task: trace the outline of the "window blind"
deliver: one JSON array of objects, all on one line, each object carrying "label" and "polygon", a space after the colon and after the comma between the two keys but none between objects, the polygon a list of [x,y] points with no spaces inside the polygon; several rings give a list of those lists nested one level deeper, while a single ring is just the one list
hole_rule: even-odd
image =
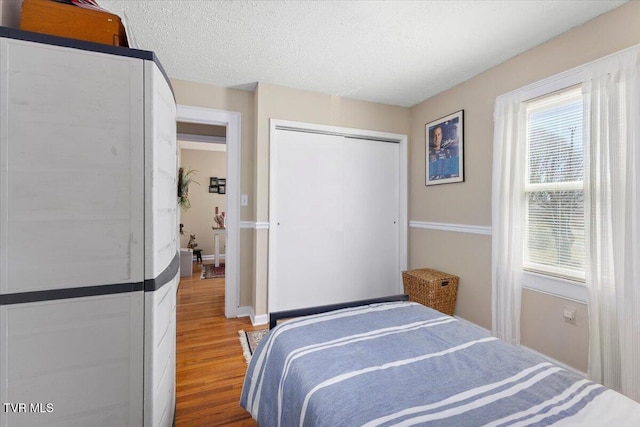
[{"label": "window blind", "polygon": [[584,242],[583,141],[583,108],[581,91],[576,88],[527,103],[527,163],[525,185],[526,217],[523,265],[525,269],[551,275],[584,281],[584,263],[585,255]]}]

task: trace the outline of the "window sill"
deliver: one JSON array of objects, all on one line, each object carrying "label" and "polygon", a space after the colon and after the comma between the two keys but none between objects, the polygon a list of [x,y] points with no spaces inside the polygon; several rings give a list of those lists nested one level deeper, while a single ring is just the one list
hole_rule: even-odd
[{"label": "window sill", "polygon": [[569,280],[540,274],[527,271],[523,271],[522,285],[525,288],[545,293],[586,304],[588,299],[588,292],[586,286]]}]

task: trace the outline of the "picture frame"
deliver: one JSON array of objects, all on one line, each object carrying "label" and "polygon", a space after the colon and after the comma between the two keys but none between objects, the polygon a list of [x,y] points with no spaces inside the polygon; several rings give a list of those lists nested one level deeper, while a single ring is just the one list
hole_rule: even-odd
[{"label": "picture frame", "polygon": [[218,194],[225,194],[226,192],[226,185],[219,185],[218,188]]},{"label": "picture frame", "polygon": [[218,184],[218,178],[216,177],[210,177],[210,187],[213,186],[217,186]]},{"label": "picture frame", "polygon": [[219,178],[218,181],[218,185],[221,185],[226,186],[226,178]]},{"label": "picture frame", "polygon": [[209,193],[218,193],[219,191],[219,186],[217,185],[210,185],[209,188]]},{"label": "picture frame", "polygon": [[428,123],[425,126],[425,185],[431,185],[464,182],[464,109]]}]

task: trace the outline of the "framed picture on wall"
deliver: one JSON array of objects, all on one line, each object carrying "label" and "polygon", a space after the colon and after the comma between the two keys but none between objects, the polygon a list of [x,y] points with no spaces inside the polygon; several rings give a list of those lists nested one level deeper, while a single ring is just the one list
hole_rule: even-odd
[{"label": "framed picture on wall", "polygon": [[426,173],[426,186],[431,185],[460,182],[464,182],[464,122],[463,118],[464,114],[464,109],[426,124],[425,131]]},{"label": "framed picture on wall", "polygon": [[219,185],[218,188],[218,193],[221,194],[225,194],[226,192],[226,185]]},{"label": "framed picture on wall", "polygon": [[217,186],[218,184],[218,178],[216,177],[210,177],[210,187],[213,186]]},{"label": "framed picture on wall", "polygon": [[218,184],[221,185],[226,185],[226,179],[224,178],[219,178],[218,180]]},{"label": "framed picture on wall", "polygon": [[210,185],[209,188],[209,193],[218,193],[219,191],[219,186],[217,185]]}]

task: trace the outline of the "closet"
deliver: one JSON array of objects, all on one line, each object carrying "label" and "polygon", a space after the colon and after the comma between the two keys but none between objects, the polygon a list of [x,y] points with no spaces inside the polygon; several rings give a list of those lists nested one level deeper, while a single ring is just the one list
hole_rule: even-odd
[{"label": "closet", "polygon": [[277,121],[272,123],[270,163],[269,278],[269,312],[392,295],[402,292],[401,270],[406,267],[406,174],[402,165],[406,163],[405,150],[406,136],[351,129],[329,127],[292,122]]},{"label": "closet", "polygon": [[26,407],[0,411],[0,426],[171,426],[175,405],[175,297],[179,275],[177,241],[175,101],[169,82],[154,53],[0,28],[0,403],[26,403]]}]

